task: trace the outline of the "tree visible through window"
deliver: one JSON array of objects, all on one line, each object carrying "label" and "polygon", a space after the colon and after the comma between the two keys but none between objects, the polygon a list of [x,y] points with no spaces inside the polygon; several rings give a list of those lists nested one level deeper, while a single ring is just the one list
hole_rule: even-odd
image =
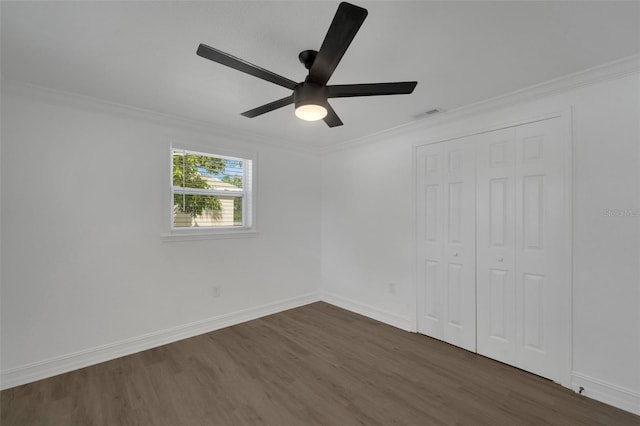
[{"label": "tree visible through window", "polygon": [[251,160],[189,151],[177,149],[172,150],[172,170],[173,228],[208,227],[250,227],[250,212],[248,208],[251,180]]}]

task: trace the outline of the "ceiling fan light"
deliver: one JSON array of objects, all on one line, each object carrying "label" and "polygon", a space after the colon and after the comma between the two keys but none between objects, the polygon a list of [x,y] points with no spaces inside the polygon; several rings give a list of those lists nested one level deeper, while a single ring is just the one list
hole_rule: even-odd
[{"label": "ceiling fan light", "polygon": [[326,117],[328,113],[327,92],[326,86],[305,82],[297,85],[294,90],[295,115],[299,118],[306,121],[317,121]]},{"label": "ceiling fan light", "polygon": [[311,104],[299,105],[295,110],[295,115],[299,118],[306,121],[317,121],[322,119],[326,117],[328,112],[326,108],[321,105]]}]

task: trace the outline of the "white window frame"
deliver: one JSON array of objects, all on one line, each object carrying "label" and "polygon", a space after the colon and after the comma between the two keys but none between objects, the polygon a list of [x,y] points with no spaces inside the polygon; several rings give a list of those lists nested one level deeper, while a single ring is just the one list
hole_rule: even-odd
[{"label": "white window frame", "polygon": [[[244,238],[257,236],[256,215],[256,199],[255,195],[256,183],[256,154],[242,153],[219,149],[208,149],[182,144],[178,145],[171,145],[169,151],[168,172],[169,190],[166,204],[167,208],[166,223],[165,227],[168,231],[161,235],[163,241],[180,241],[227,238]],[[243,189],[242,193],[243,221],[243,226],[230,226],[174,227],[174,193],[193,195],[234,196],[233,191],[191,188],[185,188],[173,185],[173,155],[176,151],[217,158],[243,161]]]}]

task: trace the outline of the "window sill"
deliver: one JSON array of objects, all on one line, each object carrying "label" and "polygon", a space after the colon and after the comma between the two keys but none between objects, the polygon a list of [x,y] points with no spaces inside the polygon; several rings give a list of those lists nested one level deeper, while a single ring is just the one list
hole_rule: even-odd
[{"label": "window sill", "polygon": [[219,230],[203,230],[189,231],[165,233],[161,234],[161,242],[168,242],[193,241],[204,240],[227,239],[256,238],[258,235],[258,231],[254,229],[244,229],[240,230],[234,229],[221,229]]}]

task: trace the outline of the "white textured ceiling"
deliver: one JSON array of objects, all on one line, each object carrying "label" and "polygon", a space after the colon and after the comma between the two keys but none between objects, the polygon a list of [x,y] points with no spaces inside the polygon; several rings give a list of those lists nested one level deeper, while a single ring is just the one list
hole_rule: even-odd
[{"label": "white textured ceiling", "polygon": [[301,50],[319,49],[339,2],[322,1],[272,2],[1,2],[1,54],[2,78],[75,93],[209,123],[288,142],[302,143],[315,147],[349,141],[413,121],[420,114],[435,107],[450,110],[638,53],[640,49],[640,2],[513,1],[509,2],[399,2],[353,2],[368,9],[369,15],[329,83],[338,84],[417,80],[418,85],[413,95],[334,99],[330,101],[345,125],[331,130],[323,122],[307,123],[295,118],[292,105],[253,119],[242,118],[241,112],[289,95],[289,90],[200,58],[194,54],[199,43],[205,43],[296,81],[302,81],[307,73],[296,57]]}]

